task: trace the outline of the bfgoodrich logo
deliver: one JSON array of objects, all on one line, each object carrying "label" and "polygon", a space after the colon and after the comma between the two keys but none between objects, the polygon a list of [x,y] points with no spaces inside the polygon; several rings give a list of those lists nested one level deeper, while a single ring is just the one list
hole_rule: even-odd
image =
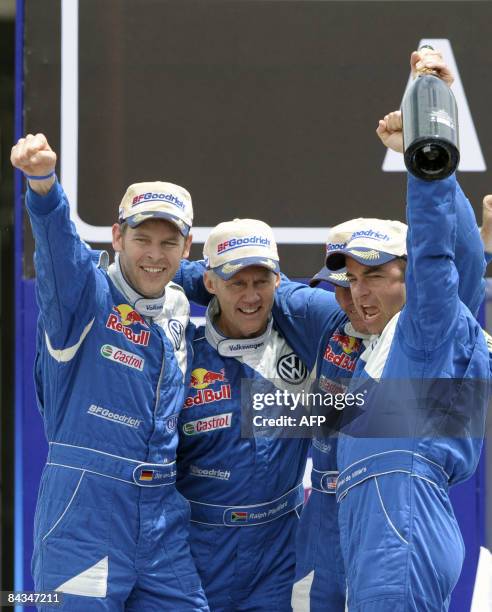
[{"label": "bfgoodrich logo", "polygon": [[204,468],[191,464],[189,469],[189,473],[194,476],[199,477],[215,478],[216,479],[229,481],[231,473],[230,470],[226,470],[218,468]]},{"label": "bfgoodrich logo", "polygon": [[125,351],[112,345],[106,344],[101,347],[101,355],[105,358],[136,370],[143,371],[145,360],[138,355]]},{"label": "bfgoodrich logo", "polygon": [[141,425],[141,420],[136,418],[131,417],[127,415],[119,414],[108,409],[91,403],[87,411],[88,414],[107,420],[124,425],[137,429]]}]

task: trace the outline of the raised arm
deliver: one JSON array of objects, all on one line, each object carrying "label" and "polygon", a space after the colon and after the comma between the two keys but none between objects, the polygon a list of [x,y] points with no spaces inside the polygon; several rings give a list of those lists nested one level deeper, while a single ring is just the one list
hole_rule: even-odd
[{"label": "raised arm", "polygon": [[406,275],[406,304],[400,317],[400,324],[413,331],[405,336],[409,348],[425,352],[434,351],[447,341],[455,332],[460,304],[458,293],[458,273],[454,264],[456,235],[456,178],[452,176],[444,180],[428,182],[409,175],[407,193],[407,220],[408,224],[407,245],[408,257]]},{"label": "raised arm", "polygon": [[46,331],[55,348],[77,341],[93,316],[89,306],[92,301],[87,298],[96,294],[96,269],[91,260],[90,253],[78,236],[69,218],[69,207],[65,195],[54,174],[56,163],[56,155],[52,150],[43,134],[36,134],[19,140],[12,150],[11,159],[12,165],[23,172],[28,179],[26,202],[35,241],[35,262],[37,277],[37,296]]}]

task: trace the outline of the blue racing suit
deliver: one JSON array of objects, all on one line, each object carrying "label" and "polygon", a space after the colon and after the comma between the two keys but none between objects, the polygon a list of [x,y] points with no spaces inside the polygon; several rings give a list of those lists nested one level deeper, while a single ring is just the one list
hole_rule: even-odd
[{"label": "blue racing suit", "polygon": [[[297,534],[297,560],[295,593],[298,600],[306,581],[310,600],[302,609],[321,612],[329,608],[331,612],[345,612],[346,582],[340,546],[336,504],[333,484],[337,475],[336,446],[337,439],[335,433],[325,440],[314,439],[312,447],[313,468],[312,473],[312,492],[302,514]],[[326,391],[330,386],[336,392],[346,387],[360,355],[365,348],[368,337],[355,333],[346,320],[333,333],[329,327],[316,348],[310,342],[313,337],[306,333],[305,319],[316,319],[324,312],[323,301],[328,313],[331,307],[331,299],[319,293],[312,295],[312,290],[304,286],[287,285],[283,283],[279,288],[273,310],[281,332],[295,342],[301,356],[309,364],[309,355],[318,352],[316,369],[319,388]],[[459,279],[459,294],[473,312],[477,312],[483,298],[484,283],[483,278],[484,265],[483,251],[473,210],[458,184],[456,194],[456,212],[458,227],[455,246]],[[316,304],[316,308],[302,308],[302,293],[306,303]],[[318,322],[320,326],[326,325],[327,321],[322,315]],[[289,311],[284,307],[284,303],[290,304]]]},{"label": "blue racing suit", "polygon": [[337,494],[341,543],[347,575],[349,610],[364,612],[446,610],[461,569],[464,553],[462,538],[448,498],[448,487],[470,477],[477,465],[481,449],[490,382],[489,357],[485,335],[474,317],[458,297],[458,273],[454,262],[456,233],[455,178],[427,183],[410,176],[407,199],[408,235],[407,239],[406,304],[361,356],[350,389],[363,389],[367,395],[364,407],[358,415],[351,409],[346,409],[338,444],[338,469]]},{"label": "blue racing suit", "polygon": [[248,379],[272,381],[272,386],[280,389],[297,388],[307,381],[307,370],[289,345],[273,326],[271,321],[264,336],[245,340],[225,339],[214,327],[211,314],[216,306],[215,299],[209,306],[206,326],[197,329],[193,345],[194,354],[190,387],[179,421],[180,439],[178,454],[178,490],[189,500],[191,507],[190,546],[210,605],[214,611],[239,610],[290,610],[291,591],[295,568],[295,545],[294,536],[304,498],[302,481],[309,439],[286,439],[261,436],[242,437],[242,419],[248,418],[243,410],[245,396],[244,381]]},{"label": "blue racing suit", "polygon": [[180,287],[167,285],[164,300],[144,300],[128,286],[116,262],[106,271],[98,268],[70,222],[68,202],[58,182],[44,198],[28,189],[27,205],[36,244],[37,298],[40,310],[36,364],[36,388],[49,446],[47,462],[42,475],[35,518],[33,570],[36,591],[60,591],[65,599],[61,609],[118,611],[209,610],[187,543],[189,506],[175,488],[175,458],[178,439],[177,422],[183,403],[189,339],[185,331],[189,317],[189,305]]}]

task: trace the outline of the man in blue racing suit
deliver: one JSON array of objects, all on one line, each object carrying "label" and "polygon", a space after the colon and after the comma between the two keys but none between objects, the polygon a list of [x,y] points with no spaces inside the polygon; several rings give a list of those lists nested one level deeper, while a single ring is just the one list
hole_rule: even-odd
[{"label": "man in blue racing suit", "polygon": [[462,541],[448,496],[448,486],[468,478],[476,467],[480,455],[489,388],[489,357],[485,336],[477,322],[458,297],[458,276],[454,261],[454,245],[456,237],[455,177],[428,183],[409,176],[407,214],[408,219],[407,262],[397,256],[402,240],[389,224],[367,231],[355,232],[345,247],[330,254],[326,264],[334,270],[346,265],[354,303],[366,326],[374,334],[371,344],[360,357],[351,388],[363,388],[368,395],[360,415],[346,408],[338,444],[338,469],[337,494],[341,542],[347,576],[349,609],[364,612],[375,610],[444,610],[448,607],[452,590],[459,576],[464,553]]},{"label": "man in blue racing suit", "polygon": [[[270,314],[276,288],[280,282],[278,253],[271,228],[261,221],[243,219],[219,224],[211,233],[203,247],[206,258],[205,286],[214,297],[208,307],[205,327],[197,329],[193,344],[194,355],[189,393],[179,420],[180,440],[178,452],[178,488],[191,503],[190,546],[211,607],[215,611],[290,610],[291,592],[295,569],[295,532],[304,497],[302,481],[309,442],[307,438],[284,438],[258,434],[242,437],[242,426],[248,414],[243,402],[249,397],[246,383],[265,385],[271,390],[299,392],[307,382],[307,370],[288,341],[277,330]],[[201,264],[184,265],[182,280],[196,299],[198,284],[190,283],[190,267],[200,274]]]},{"label": "man in blue racing suit", "polygon": [[[314,579],[312,583],[310,596],[311,609],[323,609],[323,600],[330,603],[330,609],[344,611],[344,583],[343,568],[339,566],[340,561],[339,546],[337,542],[338,535],[336,522],[333,517],[325,514],[321,516],[316,512],[318,505],[314,506],[314,510],[310,510],[310,499],[305,510],[306,514],[306,520],[301,522],[298,538],[297,580],[314,570]],[[333,334],[328,343],[322,338],[318,355],[318,363],[317,370],[320,387],[340,385],[346,385],[352,372],[338,373],[341,378],[331,378],[337,374],[333,367],[334,362],[344,363],[351,369],[357,369],[357,360],[360,356],[360,352],[355,351],[350,361],[339,361],[334,356],[334,342],[340,335],[340,332]],[[339,467],[331,455],[336,438],[328,438],[329,442],[325,440],[320,452],[325,451],[325,466],[318,460],[321,455],[318,451],[319,441],[313,441],[315,457],[318,463],[327,469],[313,472],[312,476],[313,488],[319,488],[327,493],[319,494],[330,498],[328,491],[332,490],[333,484],[332,473]],[[292,304],[288,315],[284,308],[279,308],[275,305],[273,310],[280,327],[284,329],[284,333],[294,336],[294,341],[300,341],[295,336],[294,327],[302,330],[302,322],[299,318],[300,310],[297,314],[292,311]],[[390,235],[390,230],[399,229],[403,237],[405,229],[399,224],[381,222],[376,220],[360,220],[359,234],[381,234],[381,223],[385,224],[385,235]],[[460,192],[459,202],[461,210],[459,216],[464,222],[461,227],[461,231],[472,229],[468,222],[473,218],[469,206],[465,206]],[[383,277],[380,269],[376,268],[367,272],[370,279],[370,273],[374,274],[373,283],[387,283]],[[373,574],[371,568],[376,565],[376,560],[371,564],[364,565],[365,569],[362,575],[366,577],[368,582],[372,581]],[[461,288],[466,294],[471,296],[470,303],[474,302],[476,291],[465,283]],[[488,361],[488,354],[482,354],[482,376],[487,377]],[[483,255],[478,257],[472,256],[476,270],[483,269]],[[404,262],[393,255],[396,266],[402,266]],[[362,530],[367,522],[366,516],[359,519]],[[386,549],[383,545],[382,557],[390,553],[391,548]],[[401,257],[405,247],[403,240],[398,251]],[[356,438],[352,441],[355,449],[362,441]],[[329,563],[328,572],[323,571],[323,562]],[[350,609],[360,610],[350,599]],[[477,243],[478,230],[475,226],[475,235],[474,242]],[[355,523],[351,523],[350,529],[346,529],[348,534],[354,528]],[[305,288],[296,290],[297,293],[310,291]],[[479,406],[482,398],[479,393],[476,398]],[[479,379],[477,391],[481,391],[481,383]],[[343,345],[348,346],[348,339],[344,339]],[[394,298],[390,291],[390,305]],[[376,296],[380,295],[380,286],[376,292]],[[449,504],[446,512],[452,513]],[[401,391],[401,385],[397,385],[396,390]],[[368,224],[374,223],[374,228],[369,227]],[[370,251],[373,257],[374,245]],[[289,295],[284,295],[283,299],[288,299]],[[352,576],[348,574],[349,584]],[[363,466],[360,473],[365,473]],[[382,307],[388,306],[385,301]],[[322,529],[318,528],[318,520]],[[384,608],[374,607],[374,610]],[[375,309],[371,314],[376,315]],[[305,315],[310,316],[308,310]],[[360,317],[364,316],[360,310]],[[399,394],[396,399],[401,400]],[[356,571],[352,575],[358,576]],[[314,538],[316,533],[319,539]],[[475,309],[479,304],[474,304]],[[354,426],[358,423],[355,419]],[[302,607],[297,609],[309,609]],[[371,533],[381,533],[377,531]],[[478,428],[481,426],[479,421]]]},{"label": "man in blue racing suit", "polygon": [[81,241],[69,219],[69,204],[54,174],[56,157],[42,133],[21,139],[12,149],[11,163],[26,174],[29,186],[26,201],[36,245],[37,298],[40,309],[36,370],[38,399],[50,450],[41,481],[36,513],[33,570],[36,591],[59,591],[64,599],[61,609],[118,611],[209,610],[187,543],[188,505],[175,488],[178,417],[183,404],[188,347],[185,331],[189,317],[189,305],[180,287],[168,283],[189,249],[192,208],[188,191],[170,183],[139,183],[129,187],[120,205],[119,222],[113,226],[113,245],[118,256],[107,272],[94,264],[88,247]]}]

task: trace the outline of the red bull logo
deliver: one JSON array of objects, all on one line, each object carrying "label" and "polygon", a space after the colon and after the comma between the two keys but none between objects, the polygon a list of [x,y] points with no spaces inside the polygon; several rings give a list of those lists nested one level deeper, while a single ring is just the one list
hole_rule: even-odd
[{"label": "red bull logo", "polygon": [[360,347],[360,340],[354,337],[336,333],[331,338],[338,343],[346,354],[350,355],[350,354],[358,351]]},{"label": "red bull logo", "polygon": [[225,399],[231,399],[231,388],[229,384],[225,384],[221,385],[219,390],[207,389],[208,386],[218,382],[224,382],[226,381],[224,368],[219,372],[210,371],[204,368],[196,368],[191,372],[190,386],[199,391],[196,395],[187,397],[184,404],[185,409],[193,406],[211,403]]},{"label": "red bull logo", "polygon": [[199,405],[206,404],[222,400],[231,399],[231,388],[229,384],[222,385],[218,391],[214,391],[213,389],[200,389],[196,395],[187,397],[184,404],[184,408],[188,408]]},{"label": "red bull logo", "polygon": [[127,304],[122,304],[113,307],[113,310],[118,313],[122,325],[129,326],[137,323],[144,327],[148,329],[148,325],[140,314]]},{"label": "red bull logo", "polygon": [[209,371],[203,368],[196,368],[191,372],[190,386],[196,389],[204,389],[210,385],[216,382],[225,382],[225,373],[223,368],[220,372]]},{"label": "red bull logo", "polygon": [[338,354],[334,352],[328,343],[324,355],[324,359],[342,369],[352,372],[355,370],[356,363],[356,359],[352,359],[346,354]]},{"label": "red bull logo", "polygon": [[[106,323],[106,328],[122,334],[131,342],[136,345],[147,346],[150,340],[150,336],[149,327],[141,315],[127,304],[122,304],[112,307],[116,314],[110,313]],[[139,333],[131,329],[135,324],[143,328]]]}]

